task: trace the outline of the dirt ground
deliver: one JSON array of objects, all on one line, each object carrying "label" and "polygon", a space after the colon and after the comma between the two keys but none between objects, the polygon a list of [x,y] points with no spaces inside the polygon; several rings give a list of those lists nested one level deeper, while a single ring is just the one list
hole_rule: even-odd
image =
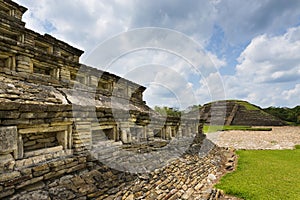
[{"label": "dirt ground", "polygon": [[300,126],[286,126],[282,127],[271,127],[273,131],[224,131],[207,134],[207,138],[216,144],[221,147],[232,147],[236,149],[293,149],[295,145],[300,145]]}]

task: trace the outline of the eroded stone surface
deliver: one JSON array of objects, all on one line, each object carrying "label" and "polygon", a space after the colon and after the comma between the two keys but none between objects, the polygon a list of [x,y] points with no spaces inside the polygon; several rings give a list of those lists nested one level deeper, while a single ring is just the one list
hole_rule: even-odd
[{"label": "eroded stone surface", "polygon": [[15,151],[17,148],[17,127],[15,126],[11,127],[0,127],[0,154],[9,153]]},{"label": "eroded stone surface", "polygon": [[31,197],[35,196],[45,199],[84,199],[88,198],[95,199],[216,199],[222,197],[222,193],[213,188],[213,184],[226,172],[225,165],[226,161],[231,159],[235,154],[231,151],[215,147],[205,156],[201,158],[197,155],[186,154],[181,157],[174,160],[164,167],[157,169],[149,173],[137,174],[127,173],[112,169],[101,163],[93,163],[92,167],[84,170],[79,173],[69,175],[61,176],[51,180],[43,181],[47,187],[39,188],[38,186],[31,188],[31,191],[25,191],[15,195],[11,196],[11,199],[21,199],[24,197]]}]

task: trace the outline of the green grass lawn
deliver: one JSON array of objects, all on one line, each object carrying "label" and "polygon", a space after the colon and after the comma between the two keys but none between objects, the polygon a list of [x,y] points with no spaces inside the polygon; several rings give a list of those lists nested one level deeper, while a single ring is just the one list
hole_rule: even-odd
[{"label": "green grass lawn", "polygon": [[254,128],[250,126],[237,126],[233,125],[229,126],[214,126],[216,125],[212,126],[204,125],[203,130],[204,133],[208,133],[220,131],[236,130],[253,131],[270,131],[273,129],[271,128]]},{"label": "green grass lawn", "polygon": [[239,197],[248,200],[300,200],[300,151],[299,146],[296,146],[296,150],[246,150],[236,151],[239,157],[237,170],[224,176],[216,187],[225,191],[225,193]]}]

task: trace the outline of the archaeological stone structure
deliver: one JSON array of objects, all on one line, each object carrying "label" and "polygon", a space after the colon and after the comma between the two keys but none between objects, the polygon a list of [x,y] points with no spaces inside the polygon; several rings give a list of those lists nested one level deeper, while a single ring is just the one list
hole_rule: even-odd
[{"label": "archaeological stone structure", "polygon": [[[206,189],[215,179],[213,173],[217,176],[217,172],[224,168],[232,170],[232,164],[225,165],[226,160],[233,164],[232,154],[209,143],[202,134],[202,122],[195,118],[162,116],[150,109],[143,100],[143,93],[146,88],[131,81],[98,69],[80,64],[79,59],[84,52],[47,34],[43,35],[26,28],[21,18],[28,9],[10,0],[0,0],[0,199],[127,199],[146,198],[150,199],[177,198],[192,199],[197,195],[220,196],[220,191]],[[205,179],[210,173],[210,180]]]},{"label": "archaeological stone structure", "polygon": [[280,126],[287,125],[287,123],[277,118],[276,117],[265,112],[260,108],[248,102],[239,100],[220,100],[222,101],[217,101],[203,105],[199,110],[193,111],[195,115],[199,115],[199,118],[204,121],[208,124],[223,125],[234,125],[257,126]]}]

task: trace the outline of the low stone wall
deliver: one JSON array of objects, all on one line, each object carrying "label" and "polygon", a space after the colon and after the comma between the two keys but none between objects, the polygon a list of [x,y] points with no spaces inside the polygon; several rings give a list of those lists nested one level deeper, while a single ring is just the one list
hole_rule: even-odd
[{"label": "low stone wall", "polygon": [[[218,199],[222,194],[220,191],[213,189],[213,184],[226,172],[226,168],[232,171],[233,159],[233,152],[211,145],[208,152],[205,156],[199,156],[199,154],[186,154],[174,160],[164,167],[155,170],[149,173],[137,174],[133,174],[112,169],[100,162],[91,162],[85,163],[84,157],[70,163],[79,162],[76,166],[68,168],[71,170],[65,170],[58,176],[50,178],[49,172],[32,182],[30,186],[17,186],[16,194],[6,197],[13,200],[29,199],[37,199],[41,200],[58,199],[131,199],[189,199]],[[32,168],[33,172],[43,171],[46,169],[56,169],[57,173],[65,166],[58,161],[51,164],[48,163],[37,168]],[[79,168],[87,164],[87,168],[83,168],[75,173],[68,174],[75,167]]]},{"label": "low stone wall", "polygon": [[9,163],[13,169],[10,172],[2,173],[0,177],[0,198],[7,197],[20,191],[28,191],[37,184],[40,184],[44,181],[58,177],[64,174],[68,174],[76,171],[81,170],[86,168],[86,157],[80,156],[73,156],[70,152],[62,151],[62,147],[49,148],[47,153],[43,152],[42,154],[31,157],[27,159],[23,159],[18,161],[14,161],[11,157],[5,161],[9,161],[3,164],[4,159],[1,159],[1,164],[5,166]]}]

